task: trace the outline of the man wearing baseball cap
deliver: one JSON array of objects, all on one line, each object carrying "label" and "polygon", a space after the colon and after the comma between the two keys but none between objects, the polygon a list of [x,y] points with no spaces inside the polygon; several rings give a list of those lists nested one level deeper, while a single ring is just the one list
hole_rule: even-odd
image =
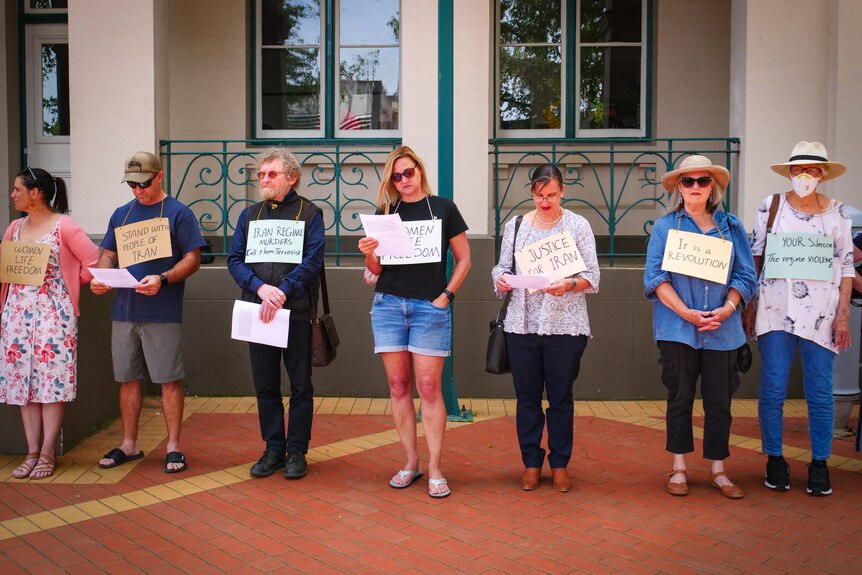
[{"label": "man wearing baseball cap", "polygon": [[[115,209],[101,245],[102,251],[97,268],[126,268],[140,282],[133,288],[117,288],[112,308],[112,352],[114,375],[119,384],[119,398],[123,435],[121,445],[105,454],[98,466],[111,468],[145,456],[138,443],[138,426],[142,403],[141,381],[147,376],[162,388],[162,406],[168,433],[164,472],[173,473],[185,470],[188,465],[179,445],[184,399],[182,379],[184,375],[181,334],[184,280],[200,268],[200,249],[206,245],[194,215],[188,207],[166,194],[162,187],[164,175],[159,158],[148,152],[140,151],[125,160],[123,181],[131,188],[135,199]],[[112,290],[111,286],[93,279],[90,284],[93,294],[100,295]]]}]

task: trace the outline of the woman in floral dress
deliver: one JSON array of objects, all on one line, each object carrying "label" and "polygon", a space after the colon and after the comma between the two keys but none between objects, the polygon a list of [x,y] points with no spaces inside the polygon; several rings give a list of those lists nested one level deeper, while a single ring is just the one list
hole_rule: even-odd
[{"label": "woman in floral dress", "polygon": [[3,283],[0,292],[2,315],[0,322],[0,402],[20,406],[29,452],[22,465],[13,471],[12,477],[40,479],[52,475],[56,463],[54,451],[66,405],[76,397],[77,316],[79,312],[80,284],[92,278],[86,268],[95,265],[100,252],[87,235],[69,216],[65,181],[39,168],[27,168],[16,177],[11,194],[15,209],[29,214],[12,222],[4,233],[3,241],[49,244],[50,252],[44,277],[40,285],[11,284]]}]

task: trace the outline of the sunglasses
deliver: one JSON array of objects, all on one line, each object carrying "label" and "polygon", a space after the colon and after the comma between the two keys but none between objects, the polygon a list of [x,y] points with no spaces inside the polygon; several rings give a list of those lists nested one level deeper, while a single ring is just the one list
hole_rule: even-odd
[{"label": "sunglasses", "polygon": [[277,178],[279,174],[283,174],[287,175],[287,172],[280,171],[276,171],[261,171],[257,172],[258,180],[262,180],[267,176],[271,181]]},{"label": "sunglasses", "polygon": [[391,180],[396,183],[400,183],[403,178],[412,179],[416,172],[416,166],[406,169],[401,172],[393,172],[391,176]]},{"label": "sunglasses", "polygon": [[812,167],[804,168],[800,166],[794,166],[789,168],[789,172],[791,176],[797,176],[802,174],[803,172],[809,175],[814,177],[818,177],[822,176],[822,169],[818,167]]},{"label": "sunglasses", "polygon": [[681,177],[679,181],[683,188],[689,189],[693,187],[696,182],[699,188],[705,188],[710,185],[712,181],[712,177],[708,176],[696,178],[688,177]]},{"label": "sunglasses", "polygon": [[156,176],[155,173],[151,178],[143,182],[139,183],[131,181],[126,182],[133,191],[136,188],[145,189],[149,188]]}]

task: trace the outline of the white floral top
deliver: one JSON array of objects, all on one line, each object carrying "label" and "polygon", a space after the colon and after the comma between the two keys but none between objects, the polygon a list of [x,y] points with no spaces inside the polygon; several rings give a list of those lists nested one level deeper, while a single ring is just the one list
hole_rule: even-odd
[{"label": "white floral top", "polygon": [[[517,250],[535,242],[566,230],[571,233],[587,268],[580,276],[588,280],[592,286],[584,292],[567,291],[563,296],[556,296],[537,291],[531,294],[526,289],[513,289],[504,324],[504,331],[511,333],[546,335],[591,335],[586,303],[585,293],[595,293],[599,291],[600,273],[596,253],[595,238],[586,218],[564,209],[562,220],[551,229],[534,229],[524,217],[518,233],[518,237],[514,239],[515,217],[506,222],[498,263],[492,270],[492,283],[503,273],[511,273],[513,261],[513,241]],[[496,292],[497,297],[503,299],[505,292]],[[516,274],[523,273],[518,266]]]},{"label": "white floral top", "polygon": [[[812,233],[834,237],[833,276],[832,281],[823,281],[803,279],[767,279],[761,274],[758,285],[758,300],[755,330],[758,336],[776,330],[782,330],[814,342],[834,352],[838,351],[833,342],[832,324],[838,309],[840,284],[843,277],[854,277],[851,221],[842,203],[833,200],[827,211],[822,214],[813,215],[798,211],[786,202],[786,194],[781,194],[780,202],[773,226],[772,232]],[[767,234],[766,228],[772,196],[767,196],[760,205],[752,240],[752,251],[755,256],[763,256]]]}]

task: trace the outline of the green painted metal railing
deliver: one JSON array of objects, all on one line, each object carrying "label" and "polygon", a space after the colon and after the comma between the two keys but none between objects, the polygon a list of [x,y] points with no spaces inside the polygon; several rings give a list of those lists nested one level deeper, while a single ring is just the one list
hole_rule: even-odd
[{"label": "green painted metal railing", "polygon": [[334,256],[336,266],[341,265],[341,258],[356,258],[360,257],[354,237],[346,241],[346,233],[357,233],[361,227],[358,214],[373,212],[382,169],[389,152],[400,143],[399,139],[356,140],[164,140],[160,142],[162,154],[165,159],[166,192],[189,206],[197,216],[202,232],[211,242],[214,255],[227,255],[235,223],[243,208],[259,200],[257,185],[255,156],[270,146],[282,146],[291,150],[303,166],[303,175],[299,192],[323,209],[327,238],[327,256]]},{"label": "green painted metal railing", "polygon": [[[618,240],[635,234],[620,234],[620,225],[636,216],[635,208],[644,208],[648,214],[642,222],[635,222],[640,228],[637,233],[646,240],[656,217],[663,212],[669,196],[659,183],[663,174],[675,168],[684,157],[700,153],[711,158],[712,162],[724,166],[733,174],[733,165],[739,151],[739,138],[657,138],[653,139],[577,140],[526,140],[498,139],[490,141],[493,166],[493,194],[494,226],[498,254],[502,233],[501,226],[514,215],[532,209],[533,204],[529,193],[529,175],[539,164],[552,163],[561,167],[567,190],[564,203],[591,220],[594,233],[600,241],[599,256],[608,256],[613,267],[616,257],[645,255],[646,241],[635,243],[643,245],[643,250],[618,250]],[[725,196],[725,208],[731,210],[733,177]]]}]

